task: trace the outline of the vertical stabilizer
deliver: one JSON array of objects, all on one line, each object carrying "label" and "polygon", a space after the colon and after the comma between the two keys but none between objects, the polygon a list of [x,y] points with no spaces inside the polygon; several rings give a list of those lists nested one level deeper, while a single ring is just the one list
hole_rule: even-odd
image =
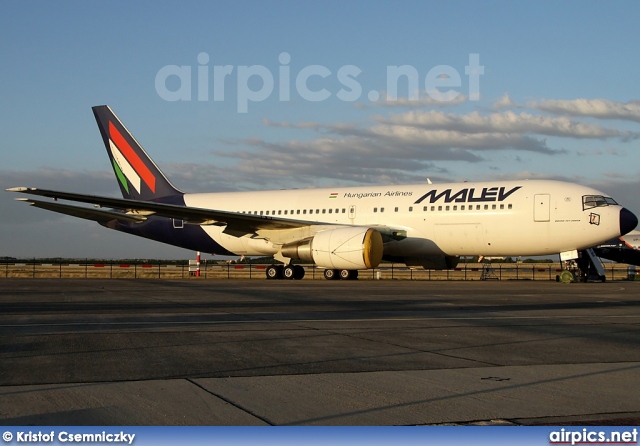
[{"label": "vertical stabilizer", "polygon": [[91,107],[92,108],[114,171],[124,198],[147,201],[168,196],[182,195],[181,191],[174,187],[124,125],[107,105]]}]

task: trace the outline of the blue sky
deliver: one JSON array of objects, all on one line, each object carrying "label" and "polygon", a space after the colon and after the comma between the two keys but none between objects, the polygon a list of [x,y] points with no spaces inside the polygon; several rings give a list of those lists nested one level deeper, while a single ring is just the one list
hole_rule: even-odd
[{"label": "blue sky", "polygon": [[[192,2],[83,2],[0,2],[0,112],[0,187],[30,186],[113,195],[119,194],[90,107],[108,103],[176,185],[187,191],[243,190],[337,185],[423,182],[428,177],[437,182],[513,178],[557,178],[596,186],[638,213],[640,109],[637,81],[640,65],[635,42],[640,6],[637,2],[434,2],[285,2]],[[0,255],[25,256],[184,257],[192,253],[108,231],[93,223],[62,217],[13,202],[14,194],[0,194]],[[158,74],[166,66],[192,67],[191,101],[166,101],[155,87]],[[264,100],[247,103],[248,112],[239,114],[238,98],[247,93],[240,78],[241,67],[261,66],[274,77],[274,90]],[[429,71],[443,65],[460,74],[457,100],[441,103],[430,99],[424,85]],[[410,92],[405,78],[399,84],[398,102],[386,101],[388,67],[410,65],[418,75],[419,91]],[[309,77],[309,90],[326,89],[331,95],[323,101],[308,101],[296,88],[296,75],[315,64],[329,71],[328,77]],[[355,66],[361,73],[354,79],[363,92],[356,101],[340,101],[338,71],[344,66]],[[480,100],[470,100],[469,79],[464,70],[475,53],[484,71],[479,78]],[[224,100],[213,101],[214,66],[230,66],[234,69],[224,82]],[[209,100],[198,101],[198,66],[209,72]],[[290,72],[290,100],[280,100],[279,80],[283,66]],[[182,86],[175,75],[164,82],[170,91]],[[245,85],[256,92],[263,86],[256,75]],[[197,63],[201,52],[209,56],[208,64]],[[371,103],[368,93],[375,92],[383,99]],[[281,53],[289,54],[290,63],[280,64]],[[418,93],[419,101],[406,101],[410,93]]]}]

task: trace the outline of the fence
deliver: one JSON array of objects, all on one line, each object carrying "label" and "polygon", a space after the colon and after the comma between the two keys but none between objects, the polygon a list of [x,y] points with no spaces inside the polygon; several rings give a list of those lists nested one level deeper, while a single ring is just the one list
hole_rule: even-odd
[{"label": "fence", "polygon": [[[176,265],[172,264],[135,262],[127,263],[116,262],[100,263],[68,263],[63,261],[55,263],[42,263],[34,262],[0,262],[0,277],[9,278],[115,278],[155,279],[265,279],[266,264],[235,264],[231,263],[219,264],[201,264],[199,277],[195,277],[186,264]],[[359,278],[363,280],[450,280],[456,281],[467,280],[541,280],[554,281],[561,270],[559,263],[539,264],[519,264],[509,263],[475,264],[467,263],[451,270],[426,270],[422,268],[410,268],[402,264],[383,264],[374,270],[360,271]],[[624,280],[636,277],[635,267],[622,264],[604,264],[607,280]],[[305,271],[304,280],[323,279],[323,269],[312,265],[304,265]]]}]

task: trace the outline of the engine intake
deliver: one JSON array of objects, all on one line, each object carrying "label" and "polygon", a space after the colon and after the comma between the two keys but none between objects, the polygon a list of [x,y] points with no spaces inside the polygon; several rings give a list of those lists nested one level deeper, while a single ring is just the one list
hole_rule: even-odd
[{"label": "engine intake", "polygon": [[346,227],[321,231],[313,237],[296,242],[283,245],[281,253],[285,257],[313,263],[325,268],[355,270],[376,268],[382,260],[383,252],[383,242],[381,234],[373,228],[355,227]]}]

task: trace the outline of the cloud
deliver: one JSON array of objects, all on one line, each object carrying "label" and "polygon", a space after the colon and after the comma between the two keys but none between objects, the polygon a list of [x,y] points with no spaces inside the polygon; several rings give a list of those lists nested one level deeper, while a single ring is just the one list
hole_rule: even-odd
[{"label": "cloud", "polygon": [[[311,129],[315,130],[327,127],[322,125],[315,122],[299,122],[295,123],[287,122],[278,122],[272,121],[266,118],[263,118],[262,121],[266,126],[274,128],[284,128],[307,129]],[[344,126],[353,126],[353,124],[334,124],[333,127]]]},{"label": "cloud", "polygon": [[468,134],[489,133],[510,134],[536,134],[560,137],[605,139],[614,137],[628,140],[640,137],[640,133],[623,131],[594,124],[589,124],[564,117],[555,117],[540,115],[534,115],[526,112],[518,113],[511,111],[497,113],[483,114],[472,112],[466,115],[450,114],[433,110],[431,111],[414,111],[394,115],[389,118],[375,118],[379,122],[399,126],[410,126],[428,130],[443,130]]},{"label": "cloud", "polygon": [[417,98],[413,99],[409,97],[395,97],[389,96],[386,91],[374,92],[374,94],[378,94],[379,98],[375,101],[371,101],[368,103],[356,103],[355,107],[362,109],[377,107],[390,108],[410,108],[437,107],[441,108],[455,106],[467,102],[468,98],[463,94],[452,95],[444,100],[441,98],[435,99],[425,91],[420,94]]},{"label": "cloud", "polygon": [[[372,134],[397,144],[423,149],[424,154],[436,154],[437,159],[452,160],[478,161],[483,158],[473,152],[513,149],[536,152],[551,155],[565,152],[562,150],[556,150],[549,148],[544,140],[540,140],[524,135],[515,133],[479,132],[464,132],[453,130],[435,130],[397,125],[380,125],[371,128]],[[460,152],[464,152],[467,156],[461,157]]]},{"label": "cloud", "polygon": [[519,105],[513,101],[508,93],[505,93],[503,96],[498,99],[494,101],[493,106],[496,109],[504,108],[519,107]]},{"label": "cloud", "polygon": [[605,99],[591,99],[579,98],[581,99],[566,100],[544,99],[527,103],[528,107],[560,115],[580,116],[611,120],[622,120],[636,122],[640,122],[640,101],[630,101],[625,103],[613,101]]},{"label": "cloud", "polygon": [[[433,157],[421,156],[415,149],[407,146],[390,148],[380,140],[374,141],[365,137],[351,136],[338,138],[328,137],[319,138],[309,141],[292,141],[281,143],[275,143],[252,139],[251,142],[260,154],[258,157],[254,151],[239,151],[220,154],[238,160],[234,170],[239,178],[250,178],[254,181],[277,181],[285,187],[293,187],[296,183],[308,186],[319,186],[329,182],[334,185],[336,181],[349,184],[366,183],[394,183],[424,181],[424,175],[419,172],[443,173],[442,169],[436,167],[433,163]],[[474,158],[472,154],[458,156]]]},{"label": "cloud", "polygon": [[[219,155],[236,158],[260,166],[260,173],[266,175],[269,170],[284,175],[286,167],[290,171],[312,173],[331,179],[380,182],[390,177],[395,182],[411,179],[417,172],[438,170],[434,163],[448,161],[480,162],[486,160],[489,152],[507,150],[553,155],[568,153],[565,149],[549,147],[544,137],[605,140],[615,138],[625,141],[639,138],[639,133],[583,122],[569,118],[510,111],[487,113],[472,112],[463,115],[433,110],[414,110],[408,112],[372,117],[372,124],[332,123],[303,122],[299,123],[264,121],[267,126],[275,128],[312,130],[325,135],[312,140],[269,143],[263,140],[244,140],[266,156],[256,161],[254,152],[238,151]],[[609,156],[622,153],[609,150]],[[385,168],[388,175],[382,174]]]},{"label": "cloud", "polygon": [[[568,119],[555,119],[528,114],[496,113],[485,116],[475,112],[464,116],[433,111],[414,111],[382,117],[378,116],[372,118],[372,125],[357,125],[353,123],[343,123],[333,124],[310,122],[299,123],[264,121],[267,126],[276,128],[312,130],[325,135],[309,141],[292,140],[284,143],[269,143],[262,140],[248,139],[243,142],[266,151],[264,160],[256,160],[253,152],[216,152],[220,156],[251,159],[253,163],[268,163],[276,170],[282,165],[306,172],[310,169],[329,178],[343,178],[354,173],[349,168],[352,163],[365,169],[396,169],[411,172],[421,169],[434,169],[434,165],[423,162],[452,161],[478,162],[485,160],[487,151],[518,150],[551,155],[566,153],[561,149],[550,148],[544,139],[536,138],[533,134],[557,136],[603,138],[629,135],[619,131],[572,121]],[[359,181],[379,176],[379,172],[358,176]]]},{"label": "cloud", "polygon": [[605,149],[581,149],[575,152],[579,156],[617,156],[622,157],[627,156],[627,151],[616,148],[609,147]]}]

